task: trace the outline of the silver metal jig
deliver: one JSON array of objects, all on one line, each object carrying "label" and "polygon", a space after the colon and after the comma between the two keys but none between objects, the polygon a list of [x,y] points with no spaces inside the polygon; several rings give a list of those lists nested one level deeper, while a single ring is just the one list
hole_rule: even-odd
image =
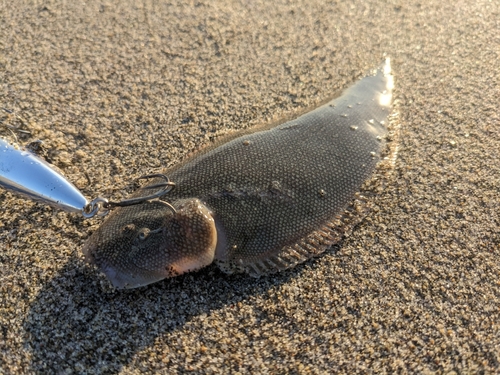
[{"label": "silver metal jig", "polygon": [[77,188],[48,163],[34,154],[19,147],[0,137],[0,186],[36,201],[44,203],[69,212],[81,212],[88,203],[86,199]]},{"label": "silver metal jig", "polygon": [[[153,174],[140,177],[136,180],[158,178],[165,180],[142,189],[160,189],[154,193],[146,196],[124,200],[116,202],[100,197],[88,202],[81,192],[59,172],[51,165],[33,153],[14,144],[0,137],[0,186],[6,189],[38,202],[44,203],[65,211],[81,213],[86,218],[90,218],[96,215],[104,216],[113,208],[139,204],[162,196],[170,191],[175,185],[168,177],[162,174]],[[166,202],[162,202],[174,212],[174,207]]]}]

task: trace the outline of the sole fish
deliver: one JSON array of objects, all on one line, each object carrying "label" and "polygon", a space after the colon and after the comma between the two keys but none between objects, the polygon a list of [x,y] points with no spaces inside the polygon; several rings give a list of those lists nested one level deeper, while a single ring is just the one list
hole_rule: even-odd
[{"label": "sole fish", "polygon": [[[87,261],[99,266],[116,288],[134,288],[205,267],[214,262],[226,273],[245,272],[254,277],[290,268],[322,252],[340,239],[367,214],[367,200],[360,193],[365,185],[374,178],[384,159],[382,154],[387,147],[388,121],[392,103],[393,78],[390,72],[390,63],[388,58],[381,67],[357,82],[336,99],[293,120],[272,128],[243,135],[219,146],[200,153],[166,172],[176,186],[165,198],[171,206],[159,200],[117,209],[92,235],[84,246],[83,251]],[[135,197],[145,193],[147,186],[135,192]]]}]

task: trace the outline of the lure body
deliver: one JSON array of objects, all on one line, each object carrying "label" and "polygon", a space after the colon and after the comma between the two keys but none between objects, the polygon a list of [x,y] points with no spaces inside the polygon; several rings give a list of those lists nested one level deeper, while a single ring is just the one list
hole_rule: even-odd
[{"label": "lure body", "polygon": [[5,139],[0,138],[0,186],[15,193],[36,201],[47,204],[60,209],[71,212],[82,212],[85,207],[88,203],[86,199],[77,188],[52,166],[32,153],[26,150],[17,147]]},{"label": "lure body", "polygon": [[[243,272],[256,276],[289,268],[323,251],[341,238],[351,219],[345,215],[346,208],[355,207],[350,212],[361,211],[352,201],[362,185],[372,174],[379,160],[387,130],[385,123],[390,111],[393,84],[388,60],[375,74],[363,78],[336,99],[296,119],[270,129],[241,136],[176,166],[166,173],[177,186],[165,198],[175,207],[176,213],[158,201],[116,210],[88,241],[83,250],[87,260],[101,268],[116,287],[136,287],[200,268],[214,262],[226,273]],[[143,188],[135,194],[145,194]]]}]

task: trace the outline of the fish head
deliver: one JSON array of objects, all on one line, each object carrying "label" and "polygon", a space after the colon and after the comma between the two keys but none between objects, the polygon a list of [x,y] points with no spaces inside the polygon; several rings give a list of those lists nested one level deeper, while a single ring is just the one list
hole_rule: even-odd
[{"label": "fish head", "polygon": [[187,272],[194,271],[212,263],[217,242],[217,233],[215,223],[210,210],[199,199],[185,199],[173,203],[174,210],[162,201],[152,201],[133,206],[118,208],[110,216],[91,236],[82,249],[87,262],[94,264],[102,271],[116,288],[133,288],[142,286]]}]

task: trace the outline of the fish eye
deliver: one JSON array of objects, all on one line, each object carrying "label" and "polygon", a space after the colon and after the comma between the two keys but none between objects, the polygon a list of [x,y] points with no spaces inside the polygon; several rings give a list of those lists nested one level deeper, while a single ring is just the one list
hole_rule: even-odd
[{"label": "fish eye", "polygon": [[161,232],[162,230],[161,226],[160,228],[153,230],[152,230],[148,228],[141,228],[138,232],[135,240],[136,242],[143,241],[147,239],[149,235]]},{"label": "fish eye", "polygon": [[137,238],[142,241],[144,241],[148,236],[150,232],[149,228],[141,228],[138,233]]}]

